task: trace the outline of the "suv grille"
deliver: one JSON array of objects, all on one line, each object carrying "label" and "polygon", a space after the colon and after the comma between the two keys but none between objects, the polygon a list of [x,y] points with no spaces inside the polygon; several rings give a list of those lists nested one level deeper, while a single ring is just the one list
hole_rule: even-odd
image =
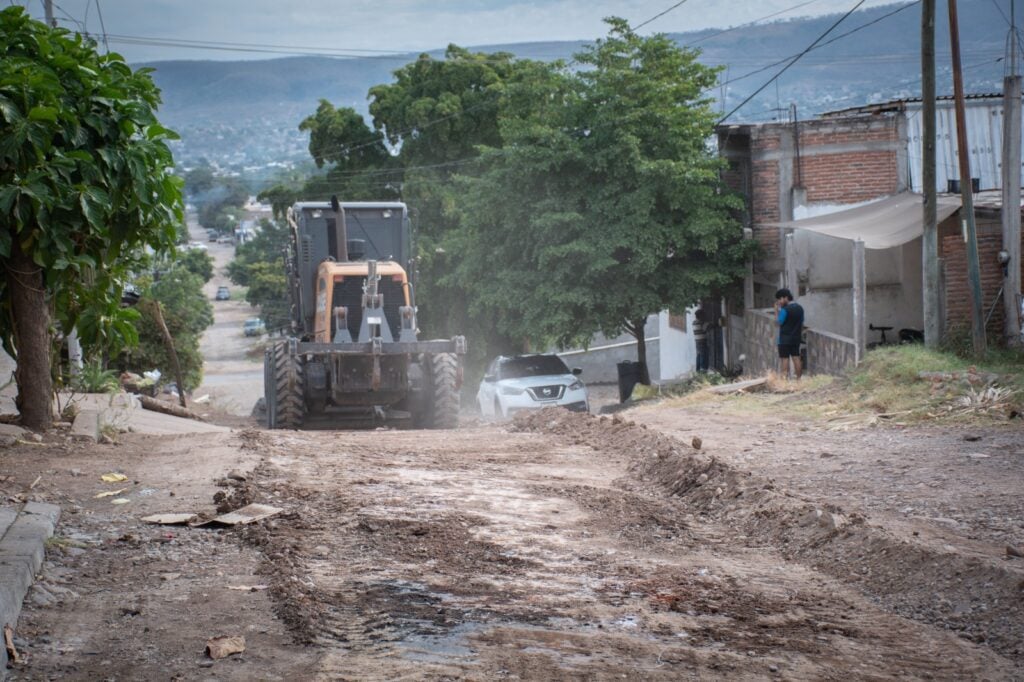
[{"label": "suv grille", "polygon": [[556,400],[561,398],[565,389],[565,385],[554,385],[535,387],[528,389],[534,399],[539,401]]}]

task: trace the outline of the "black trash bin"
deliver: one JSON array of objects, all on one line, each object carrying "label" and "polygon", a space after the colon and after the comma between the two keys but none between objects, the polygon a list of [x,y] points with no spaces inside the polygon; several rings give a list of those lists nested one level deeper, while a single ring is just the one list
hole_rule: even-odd
[{"label": "black trash bin", "polygon": [[642,382],[642,366],[640,362],[632,361],[617,362],[618,378],[618,383],[620,402],[624,402],[629,399],[636,384]]}]

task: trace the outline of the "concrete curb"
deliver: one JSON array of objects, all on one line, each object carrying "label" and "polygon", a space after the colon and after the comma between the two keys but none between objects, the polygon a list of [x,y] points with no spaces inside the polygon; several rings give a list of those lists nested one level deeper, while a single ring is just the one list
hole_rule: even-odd
[{"label": "concrete curb", "polygon": [[[28,502],[20,509],[9,507],[0,508],[0,628],[8,624],[15,628],[24,598],[43,562],[45,551],[45,541],[52,535],[60,516],[60,507],[50,504]],[[0,680],[7,677],[7,650],[0,642]]]}]

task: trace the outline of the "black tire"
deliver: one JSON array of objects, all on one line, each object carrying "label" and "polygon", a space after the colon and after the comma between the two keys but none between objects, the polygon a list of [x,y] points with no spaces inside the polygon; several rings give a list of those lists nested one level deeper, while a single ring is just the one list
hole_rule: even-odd
[{"label": "black tire", "polygon": [[273,400],[267,400],[267,423],[269,428],[286,429],[297,429],[301,427],[305,413],[304,392],[304,377],[302,360],[299,356],[290,354],[288,348],[288,341],[276,342],[267,358],[268,362],[272,361],[271,370],[265,384],[265,390],[274,392]]},{"label": "black tire", "polygon": [[430,402],[428,413],[427,428],[438,429],[458,429],[460,405],[460,396],[457,384],[458,366],[458,357],[454,354],[442,353],[427,357],[427,398]]}]

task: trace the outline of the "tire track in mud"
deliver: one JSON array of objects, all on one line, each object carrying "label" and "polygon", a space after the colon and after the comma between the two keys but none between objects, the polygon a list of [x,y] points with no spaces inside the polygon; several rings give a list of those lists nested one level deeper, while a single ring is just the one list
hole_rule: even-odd
[{"label": "tire track in mud", "polygon": [[1024,571],[1004,561],[960,552],[950,545],[942,548],[904,538],[833,505],[814,505],[775,488],[774,483],[735,468],[665,435],[621,418],[599,418],[553,412],[532,414],[516,421],[514,428],[559,436],[601,451],[628,448],[639,455],[629,468],[638,479],[653,483],[708,519],[731,530],[732,536],[749,544],[767,541],[788,559],[799,561],[856,587],[886,608],[908,618],[956,632],[963,638],[989,646],[1020,665],[1024,664]]},{"label": "tire track in mud", "polygon": [[[637,468],[650,458],[642,429],[620,422],[564,421],[544,412],[514,429],[551,429],[555,435],[507,432],[495,427],[448,432],[246,433],[242,443],[264,455],[248,486],[250,498],[286,508],[272,522],[243,530],[243,537],[261,549],[272,595],[296,639],[320,647],[320,675],[325,679],[611,679],[700,679],[829,678],[887,679],[899,674],[917,677],[999,679],[1007,677],[1011,664],[988,650],[884,612],[821,573],[784,560],[773,548],[738,539],[737,529],[717,520],[685,496],[666,495],[662,484],[649,485],[660,473]],[[742,475],[705,461],[705,483]],[[598,449],[584,442],[593,435]]]}]

